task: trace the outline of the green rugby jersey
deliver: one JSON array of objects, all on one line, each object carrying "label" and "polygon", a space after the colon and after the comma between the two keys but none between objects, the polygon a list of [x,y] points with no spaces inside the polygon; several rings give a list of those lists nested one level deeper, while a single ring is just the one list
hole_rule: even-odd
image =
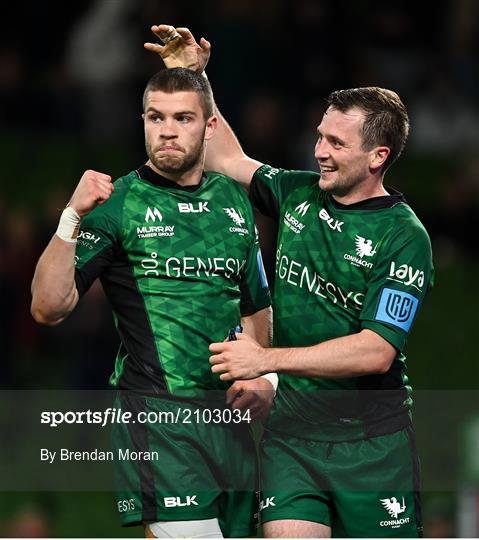
[{"label": "green rugby jersey", "polygon": [[277,169],[264,165],[255,172],[249,198],[261,212],[278,220],[279,224],[273,309],[274,315],[274,345],[278,347],[296,347],[307,346],[369,329],[380,335],[395,347],[398,353],[388,373],[340,379],[312,378],[281,375],[279,391],[269,425],[273,429],[316,437],[323,440],[343,440],[395,431],[409,422],[410,388],[407,384],[405,357],[402,353],[408,333],[426,294],[433,283],[433,270],[430,240],[424,228],[401,194],[397,192],[346,206],[335,202],[330,195],[319,188],[317,173]]},{"label": "green rugby jersey", "polygon": [[208,345],[225,339],[229,328],[239,323],[241,315],[249,315],[271,304],[257,239],[252,208],[247,196],[237,183],[217,172],[204,175],[201,184],[192,188],[183,188],[157,174],[146,165],[115,181],[115,189],[110,199],[83,219],[78,237],[75,278],[77,288],[81,297],[98,276],[112,307],[121,343],[110,383],[117,388],[153,394],[188,396],[200,395],[203,390],[223,390],[229,386],[210,370]]}]

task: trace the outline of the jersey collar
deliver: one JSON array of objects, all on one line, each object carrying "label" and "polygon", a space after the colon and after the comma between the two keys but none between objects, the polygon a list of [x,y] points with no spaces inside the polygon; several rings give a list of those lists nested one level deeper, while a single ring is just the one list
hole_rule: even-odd
[{"label": "jersey collar", "polygon": [[183,191],[193,192],[200,188],[207,177],[205,172],[202,173],[201,179],[199,183],[195,185],[182,186],[170,180],[159,174],[148,166],[146,165],[141,165],[136,171],[138,177],[142,179],[159,187],[173,188],[178,190]]},{"label": "jersey collar", "polygon": [[407,202],[403,194],[396,190],[390,187],[385,187],[389,194],[388,195],[370,198],[359,202],[347,205],[335,201],[333,197],[329,196],[332,205],[336,208],[342,210],[375,210],[393,207],[400,203],[407,203]]}]

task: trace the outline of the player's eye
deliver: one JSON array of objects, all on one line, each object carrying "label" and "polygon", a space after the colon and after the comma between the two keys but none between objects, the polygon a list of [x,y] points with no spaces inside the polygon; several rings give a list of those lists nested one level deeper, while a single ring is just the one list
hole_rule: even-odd
[{"label": "player's eye", "polygon": [[161,121],[161,117],[157,114],[149,114],[149,116],[148,116],[151,122],[152,121],[154,123],[159,123]]},{"label": "player's eye", "polygon": [[185,124],[189,122],[192,119],[191,116],[185,115],[181,115],[177,117],[177,119],[180,123],[184,123]]}]

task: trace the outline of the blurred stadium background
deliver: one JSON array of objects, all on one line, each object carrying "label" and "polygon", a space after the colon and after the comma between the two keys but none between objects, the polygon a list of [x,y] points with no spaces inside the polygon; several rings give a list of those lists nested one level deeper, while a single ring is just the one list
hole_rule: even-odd
[{"label": "blurred stadium background", "polygon": [[[204,36],[214,45],[208,71],[219,106],[251,156],[278,167],[318,169],[313,157],[315,131],[324,107],[324,99],[333,89],[370,85],[388,86],[402,95],[411,115],[411,136],[404,155],[388,174],[386,183],[403,191],[431,235],[437,272],[436,285],[416,323],[407,350],[410,378],[416,393],[415,419],[424,477],[425,536],[479,536],[479,318],[478,253],[479,151],[479,3],[473,0],[439,0],[433,3],[311,0],[205,0],[174,2],[155,0],[85,0],[81,2],[12,2],[2,4],[2,31],[0,35],[1,159],[0,224],[0,383],[2,389],[105,389],[117,345],[110,312],[100,286],[92,289],[69,320],[56,329],[36,326],[29,313],[29,286],[35,262],[54,231],[61,210],[85,168],[92,168],[118,177],[145,162],[141,117],[141,96],[148,77],[163,66],[158,58],[142,49],[143,41],[151,41],[150,24],[163,22],[189,27],[197,38]],[[0,494],[0,536],[99,536],[142,535],[140,530],[120,530],[111,493],[4,492]]]}]

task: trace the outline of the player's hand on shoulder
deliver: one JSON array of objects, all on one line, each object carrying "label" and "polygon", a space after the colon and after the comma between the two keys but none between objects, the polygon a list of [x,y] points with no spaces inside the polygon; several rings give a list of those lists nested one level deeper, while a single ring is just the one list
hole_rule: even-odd
[{"label": "player's hand on shoulder", "polygon": [[209,59],[211,46],[207,39],[201,38],[198,44],[188,28],[175,28],[171,25],[161,24],[161,25],[152,25],[151,30],[165,44],[151,43],[144,43],[145,49],[160,55],[167,68],[181,67],[190,69],[199,72],[204,71]]},{"label": "player's hand on shoulder", "polygon": [[80,216],[84,216],[91,212],[97,205],[102,204],[109,199],[114,189],[111,176],[92,170],[86,170],[82,176],[76,188],[68,205],[76,211]]}]

